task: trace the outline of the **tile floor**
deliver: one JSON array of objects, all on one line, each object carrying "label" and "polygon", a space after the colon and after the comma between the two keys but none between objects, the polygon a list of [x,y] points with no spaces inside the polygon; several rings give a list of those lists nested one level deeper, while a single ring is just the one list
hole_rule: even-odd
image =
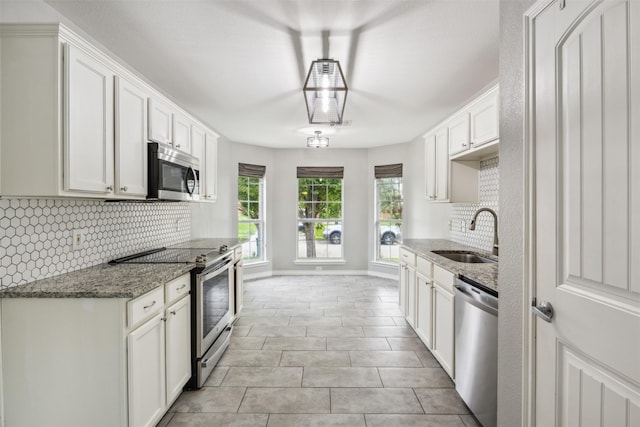
[{"label": "tile floor", "polygon": [[367,276],[281,276],[245,282],[244,309],[234,328],[231,345],[202,389],[183,393],[160,423],[162,427],[194,426],[367,426],[476,427],[476,422],[456,392],[452,381],[404,320],[397,306],[397,281]]}]

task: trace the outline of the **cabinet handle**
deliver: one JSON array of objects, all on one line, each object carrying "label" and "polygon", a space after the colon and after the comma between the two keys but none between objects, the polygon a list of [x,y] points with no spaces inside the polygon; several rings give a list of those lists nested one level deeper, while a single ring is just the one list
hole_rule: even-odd
[{"label": "cabinet handle", "polygon": [[470,145],[474,145],[474,143],[476,142],[472,141],[471,140]]},{"label": "cabinet handle", "polygon": [[175,146],[176,148],[180,148],[181,146],[181,144],[176,144]]},{"label": "cabinet handle", "polygon": [[172,315],[176,315],[176,311],[170,311],[171,316]]},{"label": "cabinet handle", "polygon": [[183,284],[183,285],[177,288],[176,287],[176,291],[178,291],[184,289],[186,286],[186,284]]},{"label": "cabinet handle", "polygon": [[128,188],[127,186],[123,186],[122,188],[121,186],[121,191],[125,192],[129,189]]},{"label": "cabinet handle", "polygon": [[462,143],[462,147],[466,147],[467,145],[467,143]]},{"label": "cabinet handle", "polygon": [[153,302],[149,305],[143,307],[144,310],[146,310],[150,308],[156,304],[156,302],[154,299]]},{"label": "cabinet handle", "polygon": [[109,191],[113,191],[113,187],[114,186],[110,185],[106,187],[106,190]]}]

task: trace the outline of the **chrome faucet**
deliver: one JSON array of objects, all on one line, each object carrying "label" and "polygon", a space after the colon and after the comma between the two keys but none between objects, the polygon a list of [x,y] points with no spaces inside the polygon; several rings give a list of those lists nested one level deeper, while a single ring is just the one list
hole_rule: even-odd
[{"label": "chrome faucet", "polygon": [[475,213],[470,223],[469,230],[473,231],[476,227],[476,220],[479,214],[484,211],[489,212],[493,216],[494,220],[494,237],[492,254],[498,256],[498,219],[497,215],[495,211],[489,208],[479,208]]}]

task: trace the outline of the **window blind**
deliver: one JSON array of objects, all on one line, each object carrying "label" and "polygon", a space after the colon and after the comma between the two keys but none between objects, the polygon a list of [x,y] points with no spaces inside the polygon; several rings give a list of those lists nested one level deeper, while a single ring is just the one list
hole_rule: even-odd
[{"label": "window blind", "polygon": [[342,179],[344,174],[344,167],[297,167],[297,178],[337,178]]},{"label": "window blind", "polygon": [[266,170],[266,166],[257,165],[242,163],[238,163],[238,174],[239,176],[255,178],[264,178]]},{"label": "window blind", "polygon": [[374,167],[375,173],[375,179],[386,178],[394,178],[403,176],[403,163],[398,163],[396,164],[392,164],[376,166]]}]

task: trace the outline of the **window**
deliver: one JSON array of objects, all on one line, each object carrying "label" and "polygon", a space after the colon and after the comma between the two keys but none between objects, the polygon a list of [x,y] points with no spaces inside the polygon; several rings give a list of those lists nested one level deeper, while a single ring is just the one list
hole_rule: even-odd
[{"label": "window", "polygon": [[238,190],[238,239],[249,239],[242,247],[243,253],[243,260],[248,264],[265,260],[265,231],[264,196],[264,177],[266,168],[262,166],[239,163]]},{"label": "window", "polygon": [[334,260],[343,258],[343,236],[344,238],[342,199],[343,167],[298,167],[298,176],[297,256],[298,260]]},{"label": "window", "polygon": [[375,203],[376,203],[375,210],[376,214],[375,223],[376,261],[396,262],[399,258],[399,247],[402,240],[403,208],[402,164],[392,164],[394,165],[375,166],[375,175],[376,179],[375,186],[376,190]]}]

